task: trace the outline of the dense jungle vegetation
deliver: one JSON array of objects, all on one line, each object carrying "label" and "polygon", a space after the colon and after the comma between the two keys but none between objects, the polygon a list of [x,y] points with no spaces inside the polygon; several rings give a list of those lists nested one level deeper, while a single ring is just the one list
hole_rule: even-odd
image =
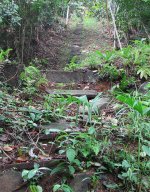
[{"label": "dense jungle vegetation", "polygon": [[[1,0],[0,5],[0,170],[2,174],[0,178],[3,187],[2,192],[22,191],[33,192],[62,192],[148,192],[150,188],[150,43],[150,0],[41,0]],[[14,177],[10,175],[9,183],[3,181],[8,170],[18,172],[23,181],[13,185]],[[71,94],[75,92],[83,94]]]}]

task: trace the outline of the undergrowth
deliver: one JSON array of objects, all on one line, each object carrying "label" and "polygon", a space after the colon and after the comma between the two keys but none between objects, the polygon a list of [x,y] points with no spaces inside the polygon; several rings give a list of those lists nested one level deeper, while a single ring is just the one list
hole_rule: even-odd
[{"label": "undergrowth", "polygon": [[[7,134],[10,139],[4,139],[3,144],[0,150],[2,156],[1,159],[5,162],[7,158],[13,163],[32,162],[37,162],[32,170],[22,170],[22,176],[24,181],[29,183],[29,189],[31,192],[35,191],[39,192],[44,191],[44,187],[41,182],[42,178],[46,176],[55,177],[59,176],[59,181],[54,182],[51,187],[53,192],[57,191],[72,192],[73,190],[70,185],[70,179],[74,178],[77,173],[91,172],[90,178],[90,190],[101,190],[106,191],[110,190],[116,192],[124,191],[131,192],[147,192],[150,187],[150,105],[150,85],[148,82],[144,92],[133,91],[127,94],[122,92],[132,81],[134,84],[135,78],[140,74],[140,78],[148,79],[149,74],[145,75],[145,72],[139,70],[145,66],[149,66],[149,45],[137,41],[134,46],[129,46],[121,51],[109,51],[105,53],[98,52],[94,53],[98,56],[101,63],[96,65],[99,75],[114,80],[120,79],[119,89],[112,90],[110,93],[111,101],[103,110],[98,107],[101,100],[104,95],[101,93],[95,98],[89,101],[86,96],[79,97],[56,95],[54,96],[45,94],[42,90],[40,85],[47,85],[47,80],[42,75],[39,69],[33,66],[26,67],[20,76],[22,83],[23,89],[19,90],[15,88],[13,92],[8,86],[1,84],[0,99],[0,135],[3,139]],[[70,129],[61,130],[56,127],[50,128],[48,126],[57,121],[64,121],[70,124]],[[40,162],[57,160],[59,159],[59,163],[52,167],[39,166]],[[46,143],[41,140],[45,135],[48,139]],[[75,64],[75,57],[71,64]],[[3,158],[6,154],[6,159]]]},{"label": "undergrowth", "polygon": [[[122,90],[126,90],[128,87],[133,86],[136,82],[138,80],[148,80],[150,77],[150,45],[146,43],[143,41],[134,41],[134,44],[126,47],[121,50],[117,50],[107,51],[104,53],[100,51],[96,51],[88,54],[88,55],[82,62],[75,67],[79,69],[85,68],[96,69],[98,70],[99,77],[101,80],[108,79],[111,81],[119,80],[120,84],[119,88]],[[68,67],[69,69],[69,64]]]},{"label": "undergrowth", "polygon": [[[24,170],[22,173],[24,180],[30,183],[29,191],[42,191],[42,186],[40,186],[40,179],[46,174],[50,175],[51,177],[61,173],[63,177],[60,182],[54,182],[53,191],[61,190],[64,191],[73,191],[69,185],[69,179],[73,177],[77,173],[84,172],[91,169],[93,173],[90,178],[91,182],[91,188],[96,189],[108,189],[114,191],[126,191],[147,192],[150,186],[149,180],[150,172],[150,145],[149,141],[150,129],[150,124],[149,120],[150,114],[150,89],[148,83],[146,93],[142,94],[135,92],[131,94],[125,94],[121,92],[114,92],[114,100],[111,104],[113,111],[108,113],[102,110],[99,111],[96,107],[99,100],[102,96],[101,94],[89,102],[86,97],[76,97],[68,96],[67,98],[60,96],[40,95],[40,100],[34,99],[35,95],[27,101],[22,99],[22,91],[16,90],[11,96],[8,92],[8,88],[3,86],[0,93],[0,106],[1,112],[0,117],[1,135],[9,133],[11,140],[15,137],[15,141],[17,148],[17,161],[31,161],[36,159],[37,163],[32,170]],[[50,168],[45,167],[41,167],[37,164],[39,159],[45,160],[50,158],[49,154],[44,150],[43,146],[47,146],[39,142],[40,134],[45,134],[47,135],[57,133],[55,140],[49,142],[52,146],[55,145],[57,150],[53,153],[53,158],[60,156],[65,157],[61,162],[54,167]],[[55,128],[46,130],[39,127],[61,119],[68,119],[70,123],[74,123],[73,127],[76,128],[82,122],[83,129],[76,131],[72,130],[71,132],[59,130]],[[11,154],[13,152],[12,143],[6,142],[0,151]],[[88,108],[88,112],[78,113],[78,112],[80,106]],[[101,178],[109,173],[114,179],[107,178],[105,181],[101,181]],[[72,110],[71,106],[76,109],[76,113],[69,115],[67,110]],[[88,117],[85,123],[82,118],[86,113]],[[35,149],[39,151],[35,153]],[[37,140],[32,139],[37,137]],[[33,132],[36,134],[32,136]]]}]

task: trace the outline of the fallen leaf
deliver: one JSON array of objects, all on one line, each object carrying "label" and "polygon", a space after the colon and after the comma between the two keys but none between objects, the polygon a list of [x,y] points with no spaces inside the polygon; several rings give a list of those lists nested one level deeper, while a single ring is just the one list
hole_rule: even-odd
[{"label": "fallen leaf", "polygon": [[10,152],[15,148],[10,146],[5,146],[4,145],[3,150],[7,152]]},{"label": "fallen leaf", "polygon": [[28,161],[28,157],[24,156],[21,156],[17,158],[16,161],[18,163],[24,162]]}]

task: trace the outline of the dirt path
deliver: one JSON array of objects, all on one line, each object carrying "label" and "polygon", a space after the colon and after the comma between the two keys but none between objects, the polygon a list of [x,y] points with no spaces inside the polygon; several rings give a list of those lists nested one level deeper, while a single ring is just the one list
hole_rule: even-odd
[{"label": "dirt path", "polygon": [[70,59],[76,56],[80,56],[81,54],[82,40],[83,28],[83,24],[78,24],[75,30],[74,30],[73,34],[70,39],[71,43],[71,46]]},{"label": "dirt path", "polygon": [[97,22],[97,27],[95,28],[91,26],[92,27],[87,27],[84,22],[82,23],[77,23],[74,29],[71,27],[71,23],[68,28],[68,29],[63,28],[59,28],[58,26],[51,27],[53,28],[44,29],[40,32],[37,51],[36,56],[38,59],[38,63],[42,62],[42,67],[43,69],[54,70],[62,70],[64,69],[66,65],[70,63],[73,57],[77,57],[80,62],[89,52],[90,52],[101,49],[105,51],[105,50],[110,49],[111,46],[112,48],[112,41],[105,27],[101,22]]}]

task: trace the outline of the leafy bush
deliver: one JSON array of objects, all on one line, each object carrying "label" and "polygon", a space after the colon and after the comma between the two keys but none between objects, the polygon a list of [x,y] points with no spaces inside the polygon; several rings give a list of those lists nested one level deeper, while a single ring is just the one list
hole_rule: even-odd
[{"label": "leafy bush", "polygon": [[85,59],[81,61],[80,65],[77,66],[80,68],[89,67],[91,69],[95,69],[96,68],[102,63],[101,58],[96,52],[92,52],[88,54]]},{"label": "leafy bush", "polygon": [[19,15],[18,10],[19,10],[19,6],[13,1],[7,0],[2,0],[2,2],[0,2],[0,27],[1,25],[10,26],[8,25],[13,26],[15,26],[20,24],[21,18]]},{"label": "leafy bush", "polygon": [[109,79],[112,80],[118,79],[118,78],[121,74],[119,70],[118,71],[117,67],[110,64],[106,64],[101,67],[103,68],[99,70],[99,75],[101,79],[109,77],[107,78],[111,78]]},{"label": "leafy bush", "polygon": [[55,0],[57,1],[41,0],[32,0],[28,1],[26,0],[22,1],[8,0],[3,0],[0,3],[0,43],[2,48],[5,49],[9,47],[13,48],[18,60],[23,63],[24,61],[28,61],[29,60],[34,56],[33,51],[34,51],[33,46],[35,46],[35,42],[37,38],[39,32],[38,27],[48,26],[52,25],[53,22],[57,20],[58,16],[62,15],[62,12],[66,11],[66,9],[67,1]]},{"label": "leafy bush", "polygon": [[125,84],[128,85],[132,84],[135,82],[135,78],[138,77],[141,79],[148,79],[150,76],[150,45],[145,43],[144,41],[135,41],[133,45],[130,45],[118,51],[117,50],[107,51],[104,53],[98,51],[91,53],[89,53],[87,57],[83,60],[79,66],[79,67],[83,68],[81,67],[97,68],[100,78],[109,78],[112,80],[120,79],[122,84],[121,86],[125,88]]},{"label": "leafy bush", "polygon": [[127,39],[130,39],[130,34],[135,33],[143,32],[147,33],[145,30],[149,31],[148,30],[150,25],[149,21],[150,15],[149,8],[150,10],[150,1],[148,0],[136,0],[138,1],[132,0],[114,0],[118,8],[118,9],[116,16],[115,14],[117,23],[118,28],[126,34]]},{"label": "leafy bush", "polygon": [[38,86],[40,86],[42,84],[46,84],[47,82],[46,78],[42,76],[40,70],[37,68],[33,66],[28,66],[30,67],[25,67],[24,72],[21,73],[20,78],[25,86],[24,91],[27,93],[32,95],[33,94],[36,92]]},{"label": "leafy bush", "polygon": [[78,68],[78,64],[77,63],[78,58],[79,57],[76,56],[72,57],[72,58],[69,64],[68,63],[64,69],[66,71],[73,71],[77,69]]}]

